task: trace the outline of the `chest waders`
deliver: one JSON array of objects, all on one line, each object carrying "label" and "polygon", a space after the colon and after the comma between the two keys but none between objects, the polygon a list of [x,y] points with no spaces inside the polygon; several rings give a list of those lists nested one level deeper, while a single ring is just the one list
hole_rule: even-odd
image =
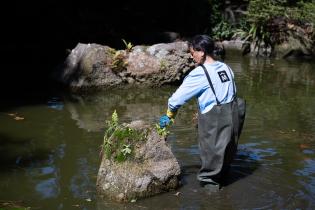
[{"label": "chest waders", "polygon": [[198,118],[198,136],[200,153],[201,163],[201,168],[197,176],[198,180],[204,183],[210,183],[217,184],[216,181],[220,180],[227,172],[237,150],[239,136],[242,129],[244,117],[243,119],[239,117],[239,113],[234,81],[230,70],[231,79],[233,84],[233,92],[234,94],[232,102],[225,104],[220,103],[217,98],[209,75],[205,67],[201,65],[206,75],[212,90],[216,99],[217,104],[208,112],[204,114],[199,113]]}]

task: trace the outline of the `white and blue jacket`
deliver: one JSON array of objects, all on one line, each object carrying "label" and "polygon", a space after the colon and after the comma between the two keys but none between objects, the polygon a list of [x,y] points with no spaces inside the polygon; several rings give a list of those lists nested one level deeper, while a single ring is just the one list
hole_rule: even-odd
[{"label": "white and blue jacket", "polygon": [[[173,94],[168,101],[168,107],[172,112],[176,112],[180,107],[193,97],[197,98],[198,103],[201,114],[206,113],[211,110],[213,106],[217,104],[215,96],[210,86],[204,71],[202,67],[200,65],[194,69],[184,78],[183,82],[177,90]],[[215,61],[214,63],[208,64],[204,64],[208,72],[214,88],[216,96],[221,105],[232,101],[234,96],[233,87],[234,75],[233,73],[226,64],[219,61]]]}]

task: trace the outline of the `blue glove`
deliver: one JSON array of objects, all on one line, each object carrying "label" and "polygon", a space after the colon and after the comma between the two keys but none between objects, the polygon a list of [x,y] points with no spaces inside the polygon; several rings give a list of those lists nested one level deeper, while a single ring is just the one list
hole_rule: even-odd
[{"label": "blue glove", "polygon": [[169,125],[170,125],[171,121],[171,120],[167,115],[163,115],[162,117],[161,115],[159,122],[160,128],[162,128],[162,129]]}]

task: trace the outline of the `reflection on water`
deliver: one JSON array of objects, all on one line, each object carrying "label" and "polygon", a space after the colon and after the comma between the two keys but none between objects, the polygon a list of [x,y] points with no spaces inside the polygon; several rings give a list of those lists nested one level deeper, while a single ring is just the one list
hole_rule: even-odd
[{"label": "reflection on water", "polygon": [[55,178],[51,178],[46,180],[41,181],[37,184],[36,185],[36,190],[42,198],[50,198],[57,197],[58,195],[58,186],[59,186],[56,179]]},{"label": "reflection on water", "polygon": [[[260,142],[258,143],[252,143],[242,144],[238,146],[239,150],[238,154],[241,156],[243,156],[247,157],[249,161],[260,161],[264,160],[264,163],[269,162],[267,161],[271,159],[271,157],[277,154],[275,148],[264,148],[264,146],[263,144],[267,142]],[[270,163],[273,164],[274,162]]]},{"label": "reflection on water", "polygon": [[312,195],[310,196],[314,198],[315,192],[315,160],[313,159],[305,159],[302,164],[305,166],[301,169],[298,169],[295,173],[298,177],[299,175],[299,182],[308,192],[307,196],[308,195]]},{"label": "reflection on water", "polygon": [[96,176],[100,162],[99,153],[105,127],[105,121],[110,119],[112,113],[116,109],[122,123],[140,119],[145,120],[154,125],[158,120],[159,116],[165,112],[168,98],[176,88],[171,86],[154,89],[138,89],[110,90],[81,94],[59,94],[48,96],[45,102],[25,104],[4,109],[0,114],[0,201],[22,201],[35,209],[186,209],[315,209],[315,203],[315,88],[315,64],[310,62],[263,59],[255,59],[230,53],[225,61],[234,69],[240,95],[246,98],[248,106],[247,117],[239,144],[239,149],[231,168],[230,175],[220,192],[210,193],[202,189],[195,178],[200,166],[197,134],[193,119],[196,108],[195,102],[191,101],[181,109],[167,139],[182,168],[182,185],[177,191],[165,193],[154,197],[127,204],[114,203],[108,200],[98,200],[95,190]]},{"label": "reflection on water", "polygon": [[57,97],[53,97],[49,100],[48,101],[47,103],[48,107],[49,107],[53,109],[60,110],[62,110],[64,106],[64,103]]}]

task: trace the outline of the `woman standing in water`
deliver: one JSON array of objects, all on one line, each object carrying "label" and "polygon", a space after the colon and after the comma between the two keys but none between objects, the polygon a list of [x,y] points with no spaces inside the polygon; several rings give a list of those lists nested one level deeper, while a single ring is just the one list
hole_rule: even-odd
[{"label": "woman standing in water", "polygon": [[172,95],[169,99],[167,113],[160,118],[160,127],[163,128],[169,125],[173,122],[177,112],[180,107],[192,98],[197,98],[199,108],[198,119],[198,137],[200,152],[201,164],[201,168],[197,176],[197,178],[202,185],[219,185],[228,170],[237,149],[238,138],[242,128],[238,115],[238,111],[236,99],[236,89],[234,81],[234,75],[230,67],[224,63],[214,59],[214,42],[208,35],[197,35],[189,42],[189,48],[192,58],[199,66],[194,69],[184,78],[183,82],[177,90]]}]

